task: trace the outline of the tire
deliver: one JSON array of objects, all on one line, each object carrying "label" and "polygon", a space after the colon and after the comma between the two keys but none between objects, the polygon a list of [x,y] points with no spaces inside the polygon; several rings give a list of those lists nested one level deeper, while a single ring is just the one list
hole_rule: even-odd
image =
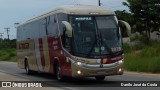
[{"label": "tire", "polygon": [[30,70],[29,65],[27,59],[25,62],[25,70],[28,75],[34,74],[32,73],[34,72]]},{"label": "tire", "polygon": [[61,71],[61,68],[58,62],[56,65],[56,70],[55,75],[56,73],[56,79],[59,81],[63,81],[64,80],[64,76],[63,78]]},{"label": "tire", "polygon": [[102,81],[105,79],[105,76],[99,76],[95,77],[97,79],[95,80]]}]

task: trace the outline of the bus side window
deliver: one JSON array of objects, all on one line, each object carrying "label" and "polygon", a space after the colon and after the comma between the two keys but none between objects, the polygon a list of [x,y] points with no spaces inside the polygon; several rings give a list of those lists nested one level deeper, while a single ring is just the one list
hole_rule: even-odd
[{"label": "bus side window", "polygon": [[39,38],[43,38],[47,36],[46,31],[46,21],[43,17],[43,19],[39,20]]},{"label": "bus side window", "polygon": [[66,29],[67,28],[63,27],[63,34],[61,36],[63,46],[69,53],[71,50],[71,38],[69,38],[66,34]]}]

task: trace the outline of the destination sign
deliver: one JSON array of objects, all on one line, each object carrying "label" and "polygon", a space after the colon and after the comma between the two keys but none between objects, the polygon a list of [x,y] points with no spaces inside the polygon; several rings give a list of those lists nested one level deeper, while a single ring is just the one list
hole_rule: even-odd
[{"label": "destination sign", "polygon": [[92,17],[78,17],[74,19],[78,21],[85,20],[92,20]]}]

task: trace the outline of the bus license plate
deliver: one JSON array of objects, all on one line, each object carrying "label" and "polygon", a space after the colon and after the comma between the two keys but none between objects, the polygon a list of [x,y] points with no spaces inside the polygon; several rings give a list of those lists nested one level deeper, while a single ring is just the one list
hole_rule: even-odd
[{"label": "bus license plate", "polygon": [[96,73],[98,74],[106,74],[106,71],[100,71],[98,72]]}]

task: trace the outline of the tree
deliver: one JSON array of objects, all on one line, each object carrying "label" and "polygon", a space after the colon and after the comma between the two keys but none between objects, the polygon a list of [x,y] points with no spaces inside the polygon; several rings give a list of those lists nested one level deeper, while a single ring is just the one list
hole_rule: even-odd
[{"label": "tree", "polygon": [[0,51],[1,49],[10,48],[16,48],[16,39],[9,40],[7,39],[1,39],[0,44]]},{"label": "tree", "polygon": [[[121,10],[116,10],[115,12],[118,19],[119,20],[123,20],[127,22],[131,25],[132,31],[133,33],[133,29],[134,30],[132,26],[134,25],[134,21],[132,16],[130,12],[129,14],[128,12],[124,10],[120,11]],[[127,32],[125,30],[124,32],[122,28],[122,36],[124,37],[128,37]]]},{"label": "tree", "polygon": [[116,10],[115,12],[117,16],[118,20],[123,20],[127,22],[132,26],[133,26],[135,22],[134,23],[134,19],[131,13],[128,13],[128,12],[124,10],[120,11],[121,10]]},{"label": "tree", "polygon": [[128,13],[128,12],[124,10],[120,11],[121,10],[116,10],[115,12],[117,16],[118,19],[120,20],[124,20],[128,22],[132,21],[131,20],[131,16],[132,17],[131,13]]},{"label": "tree", "polygon": [[133,17],[136,22],[136,28],[141,28],[140,32],[141,31],[145,31],[144,30],[146,31],[146,35],[150,40],[150,32],[153,31],[159,30],[160,26],[160,0],[126,0],[126,2],[122,2],[124,3],[122,4],[128,7],[129,7],[131,14],[132,12]]}]

